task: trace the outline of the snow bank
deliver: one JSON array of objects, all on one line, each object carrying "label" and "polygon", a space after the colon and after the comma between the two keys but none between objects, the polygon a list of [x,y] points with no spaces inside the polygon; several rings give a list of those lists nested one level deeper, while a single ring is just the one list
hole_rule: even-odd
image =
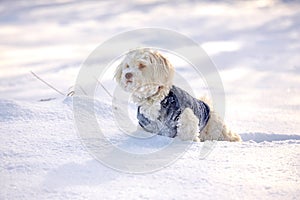
[{"label": "snow bank", "polygon": [[[87,152],[76,132],[72,112],[72,98],[64,100],[59,99],[45,102],[30,102],[25,103],[16,101],[0,100],[0,156],[1,160],[0,167],[1,186],[0,193],[0,199],[93,199],[97,198],[112,199],[151,199],[156,198],[169,199],[176,198],[193,199],[197,198],[206,199],[229,199],[238,198],[251,199],[255,198],[290,199],[296,198],[299,194],[298,184],[299,180],[299,166],[300,136],[254,133],[241,133],[245,142],[240,143],[218,142],[205,158],[200,155],[205,143],[193,143],[182,156],[173,163],[154,173],[135,175],[116,171],[103,165]],[[115,132],[113,143],[123,149],[136,153],[145,153],[145,149],[154,150],[173,139],[159,136],[153,140],[134,142],[129,136],[119,132],[112,131],[108,123],[103,128],[109,134]],[[106,107],[106,101],[100,101],[96,104],[101,107]]]}]

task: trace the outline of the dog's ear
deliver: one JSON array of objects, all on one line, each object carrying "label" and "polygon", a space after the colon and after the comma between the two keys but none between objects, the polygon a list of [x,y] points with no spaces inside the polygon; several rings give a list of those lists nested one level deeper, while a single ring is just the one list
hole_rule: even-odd
[{"label": "dog's ear", "polygon": [[114,78],[117,82],[118,83],[122,82],[121,81],[122,71],[122,64],[123,63],[119,64],[115,71]]},{"label": "dog's ear", "polygon": [[162,64],[162,65],[164,69],[164,70],[168,71],[172,68],[174,67],[170,64],[170,63],[164,56],[159,53],[156,53],[156,57],[158,58],[160,64]]},{"label": "dog's ear", "polygon": [[172,85],[174,74],[174,69],[172,65],[168,60],[168,59],[164,57],[164,56],[157,52],[153,52],[152,55],[155,59],[156,64],[154,65],[158,68],[156,70],[160,72],[159,75],[160,75],[160,79],[164,81],[167,84]]}]

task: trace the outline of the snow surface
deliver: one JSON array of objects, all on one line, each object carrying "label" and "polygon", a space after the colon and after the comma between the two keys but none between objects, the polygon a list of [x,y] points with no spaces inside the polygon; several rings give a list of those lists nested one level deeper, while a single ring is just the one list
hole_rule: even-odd
[{"label": "snow surface", "polygon": [[[205,1],[199,2],[189,1],[168,3],[164,1],[133,1],[129,3],[115,2],[58,0],[54,1],[20,1],[0,1],[0,173],[0,199],[197,199],[298,199],[300,194],[300,65],[300,4],[295,1]],[[29,72],[34,71],[57,88],[67,93],[70,86],[74,85],[80,66],[94,48],[113,35],[128,30],[145,26],[165,28],[178,31],[192,38],[204,48],[218,68],[225,89],[226,99],[226,123],[235,131],[239,133],[244,141],[240,143],[217,142],[211,152],[203,158],[200,152],[207,143],[192,143],[185,153],[174,162],[155,172],[138,174],[120,172],[103,165],[88,152],[78,135],[73,116],[73,99],[61,96],[34,78]],[[156,151],[174,139],[158,136],[146,141],[140,141],[124,134],[115,126],[113,115],[109,112],[110,97],[98,86],[95,112],[104,134],[118,148],[134,153],[147,153]],[[199,97],[207,92],[199,83],[199,79],[185,63],[170,57],[178,73],[187,80]],[[108,72],[101,82],[111,91],[116,86]],[[134,105],[128,108],[131,120],[135,119]]]}]

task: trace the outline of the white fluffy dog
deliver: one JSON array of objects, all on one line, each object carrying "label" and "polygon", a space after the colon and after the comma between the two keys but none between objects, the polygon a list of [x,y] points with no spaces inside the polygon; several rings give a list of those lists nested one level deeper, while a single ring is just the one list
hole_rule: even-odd
[{"label": "white fluffy dog", "polygon": [[159,53],[148,48],[138,49],[129,52],[118,67],[115,73],[115,79],[124,91],[131,92],[133,101],[138,105],[138,112],[137,117],[139,121],[139,125],[145,130],[152,133],[172,137],[178,136],[181,140],[203,141],[208,140],[241,141],[240,136],[230,131],[226,126],[218,115],[204,102],[196,99],[183,90],[173,85],[174,69],[168,60]]}]

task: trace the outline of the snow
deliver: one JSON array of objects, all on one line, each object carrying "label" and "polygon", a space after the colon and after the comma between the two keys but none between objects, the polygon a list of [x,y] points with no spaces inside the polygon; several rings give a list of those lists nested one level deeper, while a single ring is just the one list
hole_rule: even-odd
[{"label": "snow", "polygon": [[[299,184],[300,178],[300,59],[299,55],[300,45],[300,4],[296,1],[265,0],[261,1],[206,1],[198,2],[190,1],[169,3],[155,0],[148,1],[114,2],[64,0],[48,1],[36,1],[1,1],[0,6],[0,176],[0,199],[196,199],[297,199],[300,194]],[[182,143],[173,139],[159,136],[141,139],[123,133],[116,124],[110,97],[100,86],[96,90],[95,113],[102,132],[110,143],[128,153],[143,155],[161,151],[167,145],[172,143],[176,149],[186,144],[187,149],[173,161],[154,171],[136,174],[113,169],[104,164],[90,152],[80,136],[74,118],[73,97],[63,97],[43,84],[30,74],[31,70],[66,94],[74,84],[81,64],[97,46],[112,36],[121,32],[145,26],[165,28],[178,31],[190,37],[204,48],[217,67],[223,82],[226,98],[226,111],[225,120],[229,127],[241,135],[243,142],[239,143],[220,142],[212,143]],[[180,59],[169,55],[171,61],[182,78],[188,81],[197,97],[207,93],[204,82]],[[113,64],[100,81],[109,91],[113,91],[116,86],[112,79]],[[135,106],[131,104],[126,108],[131,121],[135,125]],[[132,130],[132,126],[124,123],[122,128]],[[133,134],[147,135],[142,130]],[[125,107],[126,102],[120,102],[120,107]],[[125,121],[124,113],[119,118]]]},{"label": "snow", "polygon": [[[72,100],[68,99],[64,101],[58,100],[47,102],[37,102],[27,103],[15,101],[1,100],[0,104],[1,110],[5,109],[1,119],[1,139],[0,143],[1,149],[1,199],[92,199],[96,198],[121,199],[125,198],[134,199],[148,199],[159,198],[163,199],[182,198],[192,198],[201,197],[205,199],[244,198],[260,198],[295,199],[299,193],[299,164],[300,136],[281,135],[257,133],[241,135],[247,141],[239,143],[218,142],[210,154],[203,159],[200,154],[204,143],[193,143],[184,155],[172,164],[152,173],[143,173],[138,175],[116,171],[103,165],[91,156],[82,145],[76,133],[72,118]],[[159,149],[162,143],[172,139],[159,136],[151,141],[143,142],[146,146],[132,142],[133,139],[125,140],[123,134],[117,133],[116,137],[110,136],[119,147],[134,152],[144,150],[145,153]],[[264,136],[275,141],[260,141]],[[109,130],[110,124],[104,127]],[[105,106],[105,101],[99,103]]]}]

